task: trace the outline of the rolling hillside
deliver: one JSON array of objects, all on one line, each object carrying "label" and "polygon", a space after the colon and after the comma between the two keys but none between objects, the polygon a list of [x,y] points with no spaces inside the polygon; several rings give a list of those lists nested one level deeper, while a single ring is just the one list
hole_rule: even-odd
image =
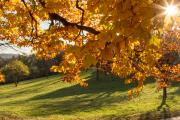
[{"label": "rolling hillside", "polygon": [[29,120],[61,120],[65,119],[82,120],[109,120],[113,119],[117,120],[122,119],[134,119],[132,120],[141,119],[157,119],[166,117],[170,117],[180,115],[178,111],[180,111],[180,84],[178,83],[173,84],[171,88],[168,89],[168,100],[167,102],[168,106],[157,112],[157,108],[161,102],[161,92],[157,92],[155,84],[152,80],[147,81],[143,92],[137,97],[129,101],[127,94],[127,90],[133,86],[124,85],[124,80],[116,78],[109,77],[109,80],[105,80],[103,75],[99,76],[101,77],[100,81],[94,81],[95,74],[93,71],[83,72],[81,77],[86,79],[89,84],[88,88],[83,88],[77,85],[73,84],[65,83],[61,82],[59,76],[53,76],[21,82],[18,87],[15,87],[14,84],[4,85],[0,86],[0,118],[5,118],[8,120],[17,120],[22,119]]}]

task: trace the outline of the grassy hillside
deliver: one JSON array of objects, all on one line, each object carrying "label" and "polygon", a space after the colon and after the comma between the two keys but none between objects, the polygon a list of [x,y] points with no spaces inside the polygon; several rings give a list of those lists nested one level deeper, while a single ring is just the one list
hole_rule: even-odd
[{"label": "grassy hillside", "polygon": [[0,114],[5,116],[9,116],[10,119],[18,119],[22,118],[27,119],[50,120],[73,119],[94,119],[98,120],[100,119],[104,120],[113,119],[127,118],[129,117],[135,119],[147,119],[151,116],[162,117],[166,116],[168,117],[179,114],[178,111],[180,111],[180,84],[178,83],[173,84],[171,88],[168,89],[168,102],[169,107],[158,112],[156,109],[160,105],[161,101],[161,92],[156,92],[156,86],[152,81],[148,81],[145,86],[144,90],[139,97],[135,98],[132,100],[128,100],[127,94],[127,90],[133,86],[124,86],[124,81],[117,78],[109,78],[109,80],[104,79],[103,75],[100,76],[102,80],[98,81],[93,80],[95,75],[93,71],[89,71],[82,74],[82,78],[88,79],[89,87],[83,88],[77,85],[73,84],[65,83],[61,82],[59,76],[53,76],[22,82],[16,87],[12,84],[0,86]]}]

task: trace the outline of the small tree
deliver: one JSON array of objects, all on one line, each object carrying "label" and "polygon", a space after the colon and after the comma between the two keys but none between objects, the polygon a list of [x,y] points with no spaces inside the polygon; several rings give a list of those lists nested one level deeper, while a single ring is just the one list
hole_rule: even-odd
[{"label": "small tree", "polygon": [[180,53],[180,48],[179,43],[180,45],[179,38],[179,30],[173,30],[175,31],[170,31],[164,32],[164,34],[160,37],[162,38],[160,51],[162,55],[160,59],[158,61],[156,65],[157,71],[155,71],[154,76],[157,78],[158,82],[158,87],[159,91],[161,88],[163,91],[162,101],[160,106],[157,108],[160,109],[164,106],[162,105],[166,105],[167,95],[167,89],[171,81],[180,81],[180,61],[179,57]]},{"label": "small tree", "polygon": [[16,87],[17,85],[20,79],[21,81],[24,77],[29,75],[30,74],[28,66],[26,65],[22,62],[18,60],[15,60],[5,65],[2,69],[2,73],[6,74],[5,75],[6,82],[14,82],[15,84]]},{"label": "small tree", "polygon": [[169,85],[170,81],[174,81],[179,80],[179,72],[180,74],[179,68],[180,66],[176,62],[178,59],[178,53],[176,52],[171,52],[164,54],[161,58],[160,60],[159,58],[159,62],[156,67],[158,68],[159,72],[157,72],[155,76],[158,80],[158,89],[162,89],[163,91],[162,101],[160,107],[159,105],[158,109],[161,109],[163,105],[166,105],[167,95],[167,89]]}]

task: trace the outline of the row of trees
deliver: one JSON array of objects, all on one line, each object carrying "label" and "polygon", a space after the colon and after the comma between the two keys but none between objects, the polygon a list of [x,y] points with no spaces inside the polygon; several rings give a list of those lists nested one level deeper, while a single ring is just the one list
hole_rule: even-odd
[{"label": "row of trees", "polygon": [[22,56],[16,57],[9,59],[0,59],[0,67],[1,72],[5,77],[5,83],[8,83],[15,82],[15,83],[17,87],[18,81],[31,79],[40,77],[47,76],[54,74],[54,73],[50,71],[50,67],[55,64],[62,59],[61,55],[59,55],[55,58],[50,60],[37,59],[34,55],[29,55],[31,56]]}]

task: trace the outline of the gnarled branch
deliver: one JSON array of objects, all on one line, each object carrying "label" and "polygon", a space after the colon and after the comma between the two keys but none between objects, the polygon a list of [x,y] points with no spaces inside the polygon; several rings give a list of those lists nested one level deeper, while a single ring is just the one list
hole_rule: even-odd
[{"label": "gnarled branch", "polygon": [[[67,19],[55,13],[48,13],[51,20],[56,20],[62,23],[64,27],[66,27],[71,26],[76,27],[80,30],[86,31],[95,35],[99,34],[100,32],[91,27],[85,26],[81,24],[80,26],[78,23],[74,23],[67,21]],[[39,0],[39,2],[43,8],[47,8],[45,6],[45,2],[43,0]],[[82,11],[85,11],[80,7],[79,8],[78,1],[78,0],[77,0],[76,5],[76,7]],[[82,24],[83,23],[82,20],[83,20],[84,12],[83,13],[81,20]]]}]

